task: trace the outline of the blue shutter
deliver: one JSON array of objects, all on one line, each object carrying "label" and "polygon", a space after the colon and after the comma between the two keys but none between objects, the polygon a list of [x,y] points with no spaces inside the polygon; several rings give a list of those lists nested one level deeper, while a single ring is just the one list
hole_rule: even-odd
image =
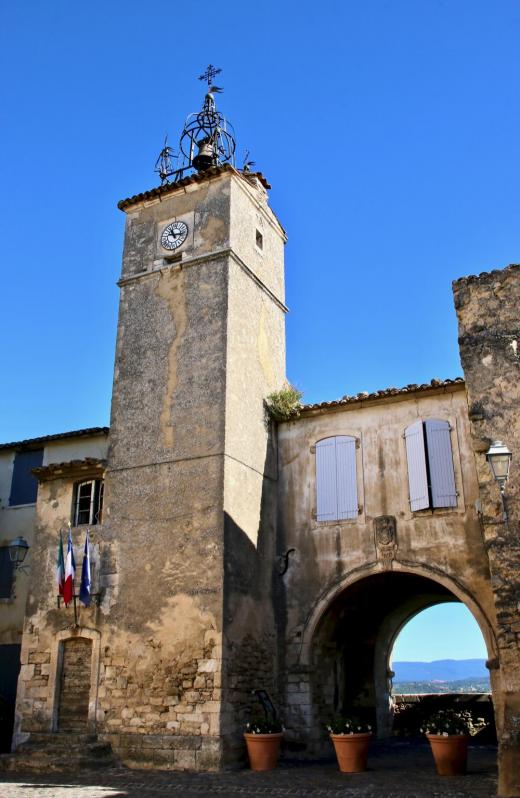
[{"label": "blue shutter", "polygon": [[430,419],[425,422],[427,444],[431,486],[432,502],[432,507],[457,507],[457,497],[454,472],[450,430],[449,422],[444,420]]},{"label": "blue shutter", "polygon": [[316,487],[317,509],[317,521],[337,520],[337,492],[336,469],[336,446],[335,437],[320,440],[316,445]]},{"label": "blue shutter", "polygon": [[408,466],[408,472],[410,501],[411,511],[417,511],[429,507],[429,498],[425,448],[424,439],[423,422],[419,420],[405,429],[405,438]]},{"label": "blue shutter", "polygon": [[338,519],[350,519],[357,518],[358,514],[357,480],[356,473],[356,438],[349,436],[336,436],[336,463],[337,485],[338,507]]},{"label": "blue shutter", "polygon": [[29,450],[16,452],[14,462],[13,474],[9,502],[10,507],[23,504],[35,503],[37,498],[38,482],[36,478],[31,472],[31,469],[42,466],[43,456],[43,449],[38,450]]}]

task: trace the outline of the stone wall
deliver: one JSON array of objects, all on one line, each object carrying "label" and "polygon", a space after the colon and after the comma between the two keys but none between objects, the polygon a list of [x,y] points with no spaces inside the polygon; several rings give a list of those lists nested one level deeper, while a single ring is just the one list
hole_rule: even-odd
[{"label": "stone wall", "polygon": [[[96,730],[130,766],[210,770],[242,754],[242,722],[251,704],[251,690],[257,686],[271,691],[276,678],[276,638],[271,596],[276,516],[276,457],[263,405],[264,397],[283,383],[285,350],[283,294],[277,299],[261,278],[269,273],[273,286],[283,286],[283,232],[266,203],[266,196],[229,167],[199,178],[190,186],[173,187],[159,200],[136,201],[128,210],[122,273],[110,437],[102,524],[92,528],[93,582],[102,595],[100,605],[80,610],[81,635],[95,634],[99,660],[89,700],[89,727]],[[35,556],[42,565],[41,579],[31,587],[24,636],[23,665],[36,656],[50,668],[49,684],[40,684],[34,671],[24,670],[23,689],[19,691],[17,742],[23,741],[29,732],[56,730],[57,692],[50,680],[58,678],[61,651],[68,633],[74,635],[72,610],[57,609],[53,586],[57,530],[69,521],[73,486],[71,480],[55,479],[42,485],[37,507],[38,529]],[[181,253],[161,251],[160,233],[172,219],[184,220],[190,232]],[[238,180],[241,209],[230,222],[231,183]],[[262,226],[265,249],[253,257],[256,227]],[[73,530],[79,571],[81,567],[81,530]]]},{"label": "stone wall", "polygon": [[[506,269],[460,279],[454,283],[454,296],[459,324],[459,344],[467,388],[471,432],[479,486],[481,518],[492,583],[497,620],[498,660],[501,694],[495,702],[498,714],[499,738],[499,795],[504,796],[520,796],[520,478],[520,265],[511,265]],[[496,439],[502,440],[513,453],[509,482],[506,486],[503,507],[498,486],[492,478],[485,455],[490,445]]]},{"label": "stone wall", "polygon": [[[283,660],[281,664],[288,738],[294,750],[307,746],[307,754],[321,753],[326,722],[337,712],[367,712],[382,736],[391,732],[391,717],[389,661],[393,643],[403,624],[418,611],[441,601],[463,600],[478,621],[491,659],[496,655],[495,614],[488,564],[476,506],[479,495],[470,436],[466,397],[463,383],[433,384],[430,388],[413,386],[409,390],[334,406],[305,409],[299,418],[279,426],[279,504],[278,553],[293,549],[277,605]],[[411,512],[404,430],[414,421],[431,418],[449,420],[457,499],[457,506]],[[335,435],[351,435],[359,440],[356,456],[359,513],[356,518],[339,521],[316,521],[316,442]],[[395,520],[395,540],[387,558],[376,540],[376,519],[391,517]]]}]

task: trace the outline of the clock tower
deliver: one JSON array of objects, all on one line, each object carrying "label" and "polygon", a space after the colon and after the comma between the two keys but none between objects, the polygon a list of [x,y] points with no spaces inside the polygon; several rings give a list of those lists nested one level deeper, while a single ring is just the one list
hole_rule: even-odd
[{"label": "clock tower", "polygon": [[271,584],[275,549],[276,501],[276,453],[264,407],[264,397],[283,386],[285,376],[284,231],[268,203],[268,184],[262,174],[233,166],[234,138],[229,125],[216,109],[212,70],[202,112],[188,118],[180,143],[187,156],[173,169],[171,148],[165,146],[157,163],[163,185],[119,202],[126,221],[105,498],[104,530],[115,577],[102,607],[101,650],[107,659],[101,667],[99,729],[128,764],[208,770],[237,757],[254,688],[274,690],[277,664],[275,626]]}]

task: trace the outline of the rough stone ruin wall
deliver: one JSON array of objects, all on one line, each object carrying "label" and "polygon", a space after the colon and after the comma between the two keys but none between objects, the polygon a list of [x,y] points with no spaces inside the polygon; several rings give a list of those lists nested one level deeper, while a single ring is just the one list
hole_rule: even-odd
[{"label": "rough stone ruin wall", "polygon": [[[500,778],[499,795],[520,795],[520,481],[520,319],[520,264],[513,264],[507,268],[460,279],[454,283],[454,296],[459,324],[459,344],[467,388],[469,411],[481,501],[481,515],[491,574],[497,618],[498,662],[502,694],[498,702],[502,729],[499,752]],[[498,487],[492,478],[486,456],[490,444],[498,439],[507,444],[513,455],[509,480],[506,486],[503,507]]]}]

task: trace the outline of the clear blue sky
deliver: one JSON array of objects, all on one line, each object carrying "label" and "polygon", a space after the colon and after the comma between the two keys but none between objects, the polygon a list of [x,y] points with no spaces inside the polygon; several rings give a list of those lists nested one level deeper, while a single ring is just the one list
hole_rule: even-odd
[{"label": "clear blue sky", "polygon": [[407,623],[396,640],[392,654],[392,661],[430,661],[442,659],[459,659],[488,658],[482,634],[476,621],[468,609],[462,603],[444,603],[430,608],[418,614]]},{"label": "clear blue sky", "polygon": [[0,12],[0,143],[2,272],[0,442],[109,423],[109,415],[123,224],[116,200],[156,185],[153,166],[167,130],[174,144],[187,114],[200,107],[204,88],[196,79],[210,61],[222,68],[220,107],[235,125],[240,156],[246,148],[273,185],[270,201],[290,235],[286,251],[288,375],[310,401],[460,374],[451,280],[520,260],[520,144],[519,77],[520,3],[516,0],[339,0],[242,3],[115,0],[83,3],[66,0],[3,0]]}]

